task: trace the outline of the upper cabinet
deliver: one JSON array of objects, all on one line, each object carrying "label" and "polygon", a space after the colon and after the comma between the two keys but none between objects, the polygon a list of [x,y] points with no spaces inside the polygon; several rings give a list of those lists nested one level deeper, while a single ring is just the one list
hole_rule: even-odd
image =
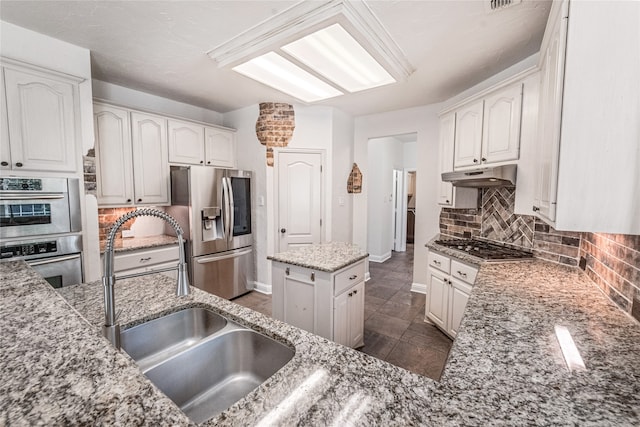
[{"label": "upper cabinet", "polygon": [[477,190],[469,188],[454,188],[450,182],[445,182],[440,179],[443,172],[451,172],[453,169],[453,158],[456,130],[456,113],[452,112],[444,115],[440,118],[439,149],[439,165],[438,188],[438,203],[444,207],[459,208],[477,208]]},{"label": "upper cabinet", "polygon": [[195,123],[169,119],[169,159],[170,163],[197,165],[203,165],[227,168],[236,168],[236,155],[235,134],[233,130],[201,125]]},{"label": "upper cabinet", "polygon": [[162,117],[145,113],[135,112],[122,108],[96,103],[94,107],[94,121],[97,183],[97,195],[99,206],[166,205],[170,204],[169,189],[169,171],[166,120]]},{"label": "upper cabinet", "polygon": [[76,152],[78,130],[76,120],[76,110],[78,106],[78,83],[83,80],[31,66],[25,67],[11,61],[3,60],[2,67],[3,80],[2,121],[0,160],[0,168],[6,170],[76,172],[78,163]]},{"label": "upper cabinet", "polygon": [[520,132],[522,103],[522,82],[491,92],[480,99],[456,109],[456,127],[455,146],[454,169],[462,170],[479,166],[517,160],[519,155]]},{"label": "upper cabinet", "polygon": [[553,2],[540,53],[541,83],[538,127],[537,190],[532,212],[558,230],[583,231],[630,234],[640,234],[640,207],[638,192],[640,180],[640,79],[640,2]]}]

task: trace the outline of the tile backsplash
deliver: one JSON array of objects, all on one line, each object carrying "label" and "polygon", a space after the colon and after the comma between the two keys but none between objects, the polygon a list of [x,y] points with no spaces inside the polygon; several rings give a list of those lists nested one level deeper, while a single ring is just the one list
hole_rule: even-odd
[{"label": "tile backsplash", "polygon": [[[106,240],[106,238],[112,226],[119,217],[131,211],[135,211],[135,208],[99,208],[98,213],[99,239],[101,242]],[[116,239],[122,239],[122,230],[129,230],[137,218],[133,218],[123,224],[116,234]]]},{"label": "tile backsplash", "polygon": [[536,257],[572,266],[579,266],[581,257],[586,261],[585,272],[617,306],[640,321],[640,236],[620,235],[558,231],[534,216],[514,214],[515,188],[509,187],[483,189],[479,191],[479,209],[460,209],[442,208],[440,216],[440,230],[442,237],[461,238],[482,237],[496,242],[513,244],[533,251]]}]

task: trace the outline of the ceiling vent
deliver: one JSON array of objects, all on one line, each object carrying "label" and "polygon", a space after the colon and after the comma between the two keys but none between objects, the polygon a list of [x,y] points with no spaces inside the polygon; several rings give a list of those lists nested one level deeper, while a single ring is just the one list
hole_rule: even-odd
[{"label": "ceiling vent", "polygon": [[487,6],[487,10],[490,11],[496,11],[504,9],[518,4],[521,3],[521,0],[488,0],[486,4]]}]

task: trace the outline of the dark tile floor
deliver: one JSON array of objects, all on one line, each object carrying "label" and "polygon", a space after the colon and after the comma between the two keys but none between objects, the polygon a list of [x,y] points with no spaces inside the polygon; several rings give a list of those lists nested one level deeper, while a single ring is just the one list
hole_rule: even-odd
[{"label": "dark tile floor", "polygon": [[[424,321],[425,295],[411,292],[413,264],[413,245],[408,244],[406,253],[394,252],[391,258],[383,263],[369,263],[371,278],[365,285],[365,327],[364,336],[365,346],[358,350],[370,355],[419,374],[438,380],[444,367],[452,341],[433,325]],[[271,296],[252,292],[234,300],[236,303],[271,316]]]}]

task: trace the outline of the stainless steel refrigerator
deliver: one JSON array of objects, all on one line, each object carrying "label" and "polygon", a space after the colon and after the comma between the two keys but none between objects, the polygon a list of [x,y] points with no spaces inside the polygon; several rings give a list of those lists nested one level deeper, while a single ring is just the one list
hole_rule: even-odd
[{"label": "stainless steel refrigerator", "polygon": [[203,166],[171,167],[171,178],[172,206],[165,210],[177,220],[185,232],[191,284],[201,289],[224,298],[231,299],[252,290],[255,273],[251,216],[251,179],[252,173],[248,171],[221,169]]}]

